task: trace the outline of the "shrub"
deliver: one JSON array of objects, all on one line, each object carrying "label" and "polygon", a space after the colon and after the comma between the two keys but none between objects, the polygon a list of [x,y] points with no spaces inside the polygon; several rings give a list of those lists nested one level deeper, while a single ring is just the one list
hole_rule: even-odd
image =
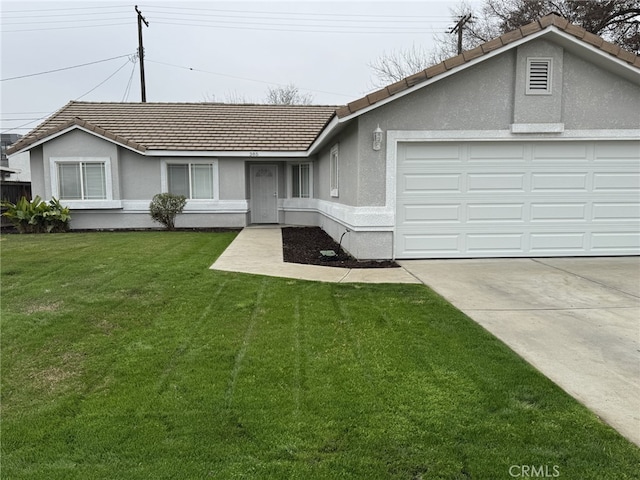
[{"label": "shrub", "polygon": [[186,204],[186,197],[182,195],[176,195],[169,193],[161,193],[154,196],[150,205],[150,214],[153,220],[162,224],[169,230],[175,230],[175,217],[182,212]]},{"label": "shrub", "polygon": [[37,195],[32,201],[28,201],[24,196],[15,204],[8,202],[2,202],[2,207],[7,209],[2,215],[7,217],[14,225],[20,233],[56,233],[68,231],[71,217],[69,208],[63,207],[57,199],[53,198],[47,204]]}]

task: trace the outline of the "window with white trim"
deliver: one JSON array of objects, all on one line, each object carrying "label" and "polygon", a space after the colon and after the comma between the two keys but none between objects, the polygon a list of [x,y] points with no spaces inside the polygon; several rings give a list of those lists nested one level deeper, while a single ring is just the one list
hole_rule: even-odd
[{"label": "window with white trim", "polygon": [[169,163],[167,166],[167,186],[168,192],[177,195],[183,195],[188,199],[215,199],[214,182],[214,165],[210,163]]},{"label": "window with white trim", "polygon": [[338,143],[331,148],[330,155],[330,195],[333,197],[339,197],[339,150]]},{"label": "window with white trim", "polygon": [[552,58],[527,58],[526,83],[526,95],[550,95],[552,92],[551,88],[552,70]]},{"label": "window with white trim", "polygon": [[111,198],[110,185],[110,163],[108,158],[92,158],[52,158],[52,174],[55,173],[55,180],[53,186],[53,196],[61,200],[106,200]]},{"label": "window with white trim", "polygon": [[312,194],[311,188],[312,182],[312,172],[311,163],[291,164],[291,198],[311,198]]}]

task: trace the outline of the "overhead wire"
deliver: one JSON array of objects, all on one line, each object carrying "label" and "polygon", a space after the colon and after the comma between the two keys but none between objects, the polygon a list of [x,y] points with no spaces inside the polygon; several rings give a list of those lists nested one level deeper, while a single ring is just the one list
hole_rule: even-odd
[{"label": "overhead wire", "polygon": [[[145,62],[153,63],[191,71],[226,77],[236,79],[271,85],[281,86],[284,87],[288,85],[276,82],[272,82],[233,75],[216,72],[190,67],[158,61],[145,58]],[[332,92],[322,90],[303,88],[301,86],[301,90],[320,93],[325,93],[327,94],[353,98],[354,94],[348,94]]]},{"label": "overhead wire", "polygon": [[133,22],[128,22],[126,23],[114,23],[95,25],[81,25],[77,26],[55,27],[41,27],[39,28],[27,29],[7,30],[3,29],[1,33],[8,33],[31,32],[36,32],[56,30],[69,30],[73,29],[94,28],[104,27],[121,26],[131,26]]},{"label": "overhead wire", "polygon": [[229,13],[240,13],[244,15],[249,14],[263,14],[279,16],[285,15],[292,16],[318,16],[341,17],[368,17],[385,19],[392,18],[423,18],[427,19],[440,18],[446,18],[449,22],[451,17],[448,15],[396,15],[374,14],[358,14],[338,13],[334,12],[330,13],[313,12],[303,13],[294,12],[242,10],[207,8],[181,7],[175,7],[164,5],[141,5],[147,12],[153,9],[184,10],[197,11],[207,11]]},{"label": "overhead wire", "polygon": [[86,66],[105,62],[121,58],[127,57],[132,54],[125,54],[127,55],[122,55],[105,59],[95,61],[56,69],[47,71],[17,76],[0,79],[0,82],[13,80],[25,78],[42,75],[63,71],[69,70]]},{"label": "overhead wire", "polygon": [[126,102],[128,99],[131,90],[132,82],[138,57],[136,56],[135,55],[132,61],[133,64],[130,76],[122,98],[122,102]]},{"label": "overhead wire", "polygon": [[129,63],[128,59],[126,62],[110,75],[104,80],[90,90],[75,99],[75,100],[79,100],[95,90],[105,83],[114,76],[121,70]]}]

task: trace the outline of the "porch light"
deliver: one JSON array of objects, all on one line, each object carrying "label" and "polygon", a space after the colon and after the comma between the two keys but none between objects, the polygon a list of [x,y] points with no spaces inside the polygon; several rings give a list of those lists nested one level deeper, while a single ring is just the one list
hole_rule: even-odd
[{"label": "porch light", "polygon": [[381,129],[379,125],[378,125],[376,129],[374,130],[373,135],[373,150],[378,151],[381,149],[383,135],[383,131]]}]

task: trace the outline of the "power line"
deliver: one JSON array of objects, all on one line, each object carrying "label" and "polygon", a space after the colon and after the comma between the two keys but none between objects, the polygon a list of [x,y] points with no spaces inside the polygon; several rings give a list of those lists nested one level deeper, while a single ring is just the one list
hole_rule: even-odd
[{"label": "power line", "polygon": [[218,25],[211,24],[207,25],[199,24],[187,23],[169,22],[155,21],[154,24],[158,24],[176,26],[182,26],[227,29],[281,32],[314,33],[356,34],[372,34],[376,35],[393,34],[417,34],[440,33],[444,33],[444,30],[410,30],[382,31],[378,30],[364,31],[334,30],[311,30],[302,26],[298,29],[253,27]]},{"label": "power line", "polygon": [[[227,74],[194,68],[157,61],[147,59],[147,62],[163,65],[186,70],[231,78],[259,83],[268,85],[287,86],[286,84],[271,82]],[[313,89],[301,88],[302,90],[346,97],[352,98],[356,95],[350,94],[346,94]]]},{"label": "power line", "polygon": [[82,95],[74,99],[75,100],[79,100],[82,98],[95,90],[105,83],[114,76],[121,70],[129,63],[128,59],[126,62],[104,80],[94,87]]},{"label": "power line", "polygon": [[36,121],[45,119],[46,118],[50,116],[53,112],[49,112],[48,114],[35,120],[33,120],[15,127],[4,130],[0,133],[7,133],[16,130],[31,130],[31,128],[29,127],[25,128],[26,126],[36,122]]},{"label": "power line", "polygon": [[[160,16],[156,16],[155,20],[167,20],[185,22],[198,22],[216,24],[231,24],[255,26],[280,26],[304,28],[311,27],[330,28],[345,28],[368,29],[375,28],[377,32],[381,29],[395,29],[402,28],[402,25],[387,25],[388,22],[384,22],[384,26],[379,24],[383,21],[375,21],[377,24],[357,25],[334,25],[332,23],[274,23],[272,19],[260,18],[257,20],[268,20],[266,21],[246,21],[245,19],[237,17],[230,17],[238,20],[205,19],[201,18],[195,19]],[[424,22],[416,22],[407,20],[405,21],[395,21],[403,24],[408,23],[418,23],[424,25]],[[283,19],[287,22],[301,22],[298,20],[293,20]],[[344,21],[353,23],[353,20],[344,20]]]},{"label": "power line", "polygon": [[[376,17],[372,19],[356,18],[357,19],[347,18],[283,18],[278,16],[274,18],[262,15],[258,16],[246,15],[205,14],[201,13],[169,12],[149,10],[150,13],[155,13],[161,15],[171,15],[170,19],[181,20],[190,20],[187,18],[177,18],[180,17],[198,17],[198,20],[210,21],[201,17],[228,18],[242,20],[252,19],[257,20],[274,20],[290,22],[307,22],[311,21],[320,22],[350,22],[378,24],[399,23],[417,23],[424,24],[426,19],[418,19],[414,16],[410,17],[401,16],[395,17]],[[446,23],[450,21],[449,17],[439,20],[431,19],[431,21]],[[154,17],[157,18],[167,18],[165,17]],[[392,18],[401,18],[395,20]]]},{"label": "power line", "polygon": [[105,27],[120,26],[129,26],[132,24],[130,22],[126,23],[115,23],[95,25],[68,26],[66,27],[45,27],[30,29],[5,30],[1,33],[8,33],[31,32],[38,32],[52,30],[68,30],[72,29],[93,28]]},{"label": "power line", "polygon": [[89,19],[81,19],[61,20],[55,19],[57,20],[29,21],[13,22],[9,22],[3,21],[3,24],[7,26],[22,25],[52,24],[53,23],[58,24],[58,23],[87,22],[96,22],[107,21],[126,20],[131,17],[120,16],[122,17],[105,18]]},{"label": "power line", "polygon": [[127,57],[131,54],[126,54],[128,55],[123,55],[109,58],[92,62],[56,69],[48,71],[29,74],[1,79],[0,81],[6,81],[36,76],[68,70],[82,67],[86,66],[105,62],[121,58]]},{"label": "power line", "polygon": [[130,93],[133,77],[135,72],[136,58],[134,58],[133,63],[133,65],[129,79],[122,98],[122,102],[128,101],[128,97]]},{"label": "power line", "polygon": [[385,19],[394,18],[445,18],[450,20],[450,16],[446,15],[411,15],[357,14],[327,13],[312,12],[306,13],[297,13],[277,11],[277,12],[270,11],[236,10],[209,8],[202,8],[174,7],[162,5],[145,5],[144,7],[150,11],[157,8],[160,9],[201,11],[205,11],[229,13],[254,14],[262,14],[273,15],[279,17],[283,15],[294,16],[318,16],[341,17],[368,17]]},{"label": "power line", "polygon": [[29,13],[38,12],[53,11],[57,12],[71,10],[84,10],[105,9],[124,8],[128,8],[131,6],[127,4],[120,4],[122,5],[104,6],[80,7],[57,8],[47,9],[19,10],[3,10],[3,15],[9,13]]}]

